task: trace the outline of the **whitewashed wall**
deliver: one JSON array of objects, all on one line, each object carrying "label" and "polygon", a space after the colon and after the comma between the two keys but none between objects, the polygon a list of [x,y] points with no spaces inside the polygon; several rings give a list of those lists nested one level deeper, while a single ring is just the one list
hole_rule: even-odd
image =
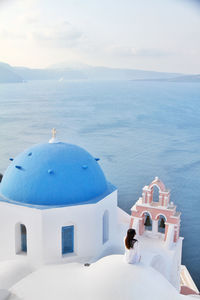
[{"label": "whitewashed wall", "polygon": [[[104,249],[110,245],[116,229],[117,219],[117,192],[115,191],[96,204],[73,206],[46,210],[42,212],[43,218],[43,245],[45,262],[55,262],[69,260],[75,260],[81,258],[85,258],[85,261],[100,254]],[[61,230],[62,226],[68,226],[70,225],[74,225],[74,253],[66,254],[62,256],[62,249]],[[104,244],[102,243],[103,229],[102,223],[105,210],[108,210],[109,214],[109,240]]]},{"label": "whitewashed wall", "polygon": [[[115,237],[117,225],[117,191],[114,192],[95,204],[91,204],[41,210],[2,202],[0,202],[0,259],[8,259],[25,255],[19,253],[20,243],[19,239],[20,235],[19,226],[17,230],[16,225],[20,223],[25,225],[27,230],[27,259],[34,264],[69,261],[70,260],[78,260],[82,259],[86,261],[101,254],[104,249],[110,246]],[[66,254],[62,256],[62,252],[61,227],[70,225],[74,225],[74,253]],[[104,244],[102,243],[103,229],[103,215],[106,209],[109,213],[109,240]]]},{"label": "whitewashed wall", "polygon": [[42,218],[41,211],[37,209],[20,206],[7,203],[3,202],[0,202],[0,255],[0,259],[10,259],[16,257],[16,252],[19,252],[19,244],[20,232],[16,233],[16,225],[20,223],[25,225],[27,230],[27,245],[28,247],[26,256],[32,261],[38,261],[38,262],[42,260]]}]

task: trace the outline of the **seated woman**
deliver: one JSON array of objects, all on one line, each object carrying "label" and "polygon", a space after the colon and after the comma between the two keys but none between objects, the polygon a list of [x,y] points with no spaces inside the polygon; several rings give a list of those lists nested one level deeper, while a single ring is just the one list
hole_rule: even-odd
[{"label": "seated woman", "polygon": [[140,252],[139,245],[138,241],[135,239],[134,238],[136,234],[136,233],[135,229],[128,229],[126,238],[125,239],[125,259],[127,263],[134,264],[139,262],[141,258]]}]

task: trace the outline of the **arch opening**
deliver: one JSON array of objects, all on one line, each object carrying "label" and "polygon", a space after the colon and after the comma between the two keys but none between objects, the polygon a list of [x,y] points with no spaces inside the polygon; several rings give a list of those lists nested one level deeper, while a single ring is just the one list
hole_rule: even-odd
[{"label": "arch opening", "polygon": [[149,213],[147,212],[145,212],[143,218],[144,216],[144,224],[145,230],[152,231],[152,219]]},{"label": "arch opening", "polygon": [[163,233],[165,233],[165,226],[166,220],[165,216],[161,215],[159,215],[158,222],[158,232]]},{"label": "arch opening", "polygon": [[27,230],[25,225],[20,223],[17,223],[15,227],[15,250],[16,254],[27,254]]},{"label": "arch opening", "polygon": [[154,185],[153,188],[153,202],[159,203],[159,193],[160,191],[157,185]]}]

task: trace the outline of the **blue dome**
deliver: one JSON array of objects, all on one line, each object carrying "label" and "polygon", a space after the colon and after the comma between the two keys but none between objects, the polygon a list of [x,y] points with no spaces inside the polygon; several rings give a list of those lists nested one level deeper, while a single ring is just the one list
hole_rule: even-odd
[{"label": "blue dome", "polygon": [[11,163],[4,175],[0,187],[0,193],[6,198],[23,205],[24,204],[52,206],[63,206],[97,202],[108,194],[110,189],[103,172],[95,158],[90,155],[87,151],[75,145],[64,143],[45,143],[36,145],[26,150],[16,157]]}]

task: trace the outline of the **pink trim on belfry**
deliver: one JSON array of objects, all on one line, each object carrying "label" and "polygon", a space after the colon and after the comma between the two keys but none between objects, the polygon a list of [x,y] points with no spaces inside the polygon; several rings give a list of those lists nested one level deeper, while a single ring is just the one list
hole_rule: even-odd
[{"label": "pink trim on belfry", "polygon": [[168,240],[167,239],[168,229],[169,225],[166,224],[165,227],[165,236],[164,241]]},{"label": "pink trim on belfry", "polygon": [[129,228],[132,228],[133,224],[133,220],[135,219],[131,218]]},{"label": "pink trim on belfry", "polygon": [[199,295],[197,292],[186,286],[181,286],[180,294],[185,295]]},{"label": "pink trim on belfry", "polygon": [[[167,236],[169,232],[168,229],[170,223],[175,225],[173,240],[175,243],[179,239],[180,223],[180,214],[176,213],[176,208],[173,204],[169,205],[170,197],[170,192],[166,189],[164,184],[161,180],[156,177],[154,181],[150,185],[143,188],[142,199],[142,204],[140,200],[136,202],[134,210],[132,212],[132,216],[130,224],[130,228],[133,226],[134,218],[140,218],[139,223],[139,234],[142,235],[145,230],[144,222],[145,218],[143,214],[148,213],[153,221],[157,221],[160,215],[164,216],[166,224],[165,225],[165,236],[164,240],[167,241]],[[153,187],[156,185],[159,189],[159,203],[153,201]]]}]

